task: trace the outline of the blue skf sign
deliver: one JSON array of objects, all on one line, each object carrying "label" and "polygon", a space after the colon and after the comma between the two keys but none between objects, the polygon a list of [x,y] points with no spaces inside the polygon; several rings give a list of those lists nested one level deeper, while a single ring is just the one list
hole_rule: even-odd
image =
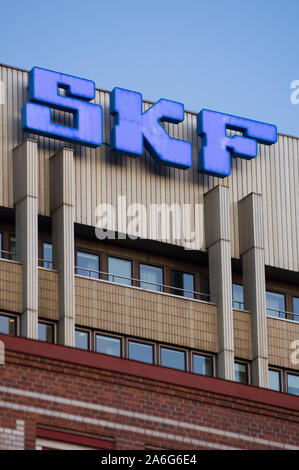
[{"label": "blue skf sign", "polygon": [[[103,124],[102,107],[89,101],[95,99],[95,85],[92,81],[35,67],[29,73],[28,101],[21,111],[21,130],[92,147],[99,147],[103,142],[102,128]],[[110,112],[114,119],[114,123],[111,133],[111,150],[131,156],[143,155],[144,146],[158,163],[183,169],[192,167],[192,144],[184,140],[171,138],[160,123],[164,122],[177,123],[184,121],[184,105],[178,102],[162,99],[150,107],[146,112],[142,112],[142,94],[119,88],[114,88],[110,96]],[[219,177],[227,177],[231,171],[231,157],[235,156],[247,159],[251,159],[257,156],[257,143],[271,145],[277,141],[277,126],[204,109],[197,115],[197,127],[198,135],[201,139],[201,148],[198,155],[200,172]],[[55,123],[52,118],[52,109],[68,112],[73,114],[73,123],[71,127]],[[227,129],[241,131],[242,135],[227,136]]]}]

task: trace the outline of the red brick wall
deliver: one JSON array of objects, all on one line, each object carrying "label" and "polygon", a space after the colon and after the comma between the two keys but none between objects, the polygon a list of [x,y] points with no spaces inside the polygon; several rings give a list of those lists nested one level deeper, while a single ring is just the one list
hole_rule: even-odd
[{"label": "red brick wall", "polygon": [[0,340],[4,341],[6,349],[5,364],[0,366],[0,448],[1,444],[1,429],[16,430],[16,420],[25,422],[25,449],[34,449],[37,437],[55,439],[100,448],[133,449],[157,448],[172,449],[236,448],[240,449],[281,448],[288,446],[299,447],[299,401],[297,397],[220,380],[143,364],[84,351],[18,338],[0,335]]}]

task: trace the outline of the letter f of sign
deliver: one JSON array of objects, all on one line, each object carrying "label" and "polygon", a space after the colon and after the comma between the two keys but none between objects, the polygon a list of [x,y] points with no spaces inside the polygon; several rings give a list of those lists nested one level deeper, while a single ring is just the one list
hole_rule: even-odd
[{"label": "letter f of sign", "polygon": [[[197,122],[198,134],[201,138],[201,148],[199,152],[199,171],[213,176],[225,177],[231,174],[231,156],[251,159],[257,156],[257,142],[262,144],[271,145],[277,141],[277,131],[276,126],[269,124],[203,109],[198,115]],[[238,131],[244,135],[227,136],[227,129]]]},{"label": "letter f of sign", "polygon": [[111,132],[111,149],[117,151],[134,156],[143,154],[143,143],[150,154],[154,157],[157,162],[183,169],[188,168],[192,166],[192,146],[190,142],[173,138],[170,137],[160,123],[163,122],[178,123],[184,121],[184,108],[183,104],[163,99],[160,100],[146,111],[142,114],[142,94],[119,88],[114,88],[110,97],[110,112],[114,119],[114,126]]}]

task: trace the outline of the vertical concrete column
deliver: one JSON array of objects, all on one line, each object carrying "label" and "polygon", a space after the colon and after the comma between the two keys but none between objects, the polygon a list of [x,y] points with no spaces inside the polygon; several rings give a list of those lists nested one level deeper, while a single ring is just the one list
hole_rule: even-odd
[{"label": "vertical concrete column", "polygon": [[68,346],[75,346],[75,313],[74,290],[74,202],[75,198],[74,193],[74,172],[73,151],[69,149],[63,149],[50,158],[50,193],[52,224],[53,258],[53,267],[58,270],[59,276],[59,308],[58,343]]},{"label": "vertical concrete column", "polygon": [[268,387],[268,356],[267,333],[267,323],[265,307],[265,272],[264,249],[263,216],[263,206],[262,195],[251,193],[238,203],[239,224],[240,255],[242,259],[245,309],[251,312],[252,354],[252,377],[253,385],[264,387]]},{"label": "vertical concrete column", "polygon": [[37,149],[37,142],[31,140],[27,140],[13,150],[13,168],[14,200],[16,215],[16,258],[22,265],[22,304],[21,327],[21,336],[33,339],[38,339],[38,172]]},{"label": "vertical concrete column", "polygon": [[218,186],[205,194],[205,227],[206,245],[208,249],[209,261],[209,272],[211,301],[217,303],[217,314],[218,342],[217,375],[218,377],[230,380],[234,380],[234,344],[233,321],[232,298],[231,250],[230,231],[229,188],[222,186]]}]

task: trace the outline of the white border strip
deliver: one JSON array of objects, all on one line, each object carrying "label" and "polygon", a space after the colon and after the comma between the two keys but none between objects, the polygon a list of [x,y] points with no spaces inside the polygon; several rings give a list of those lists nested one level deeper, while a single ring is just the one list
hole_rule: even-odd
[{"label": "white border strip", "polygon": [[[16,395],[19,395],[46,401],[56,403],[107,413],[134,418],[138,420],[153,422],[185,429],[195,430],[194,431],[222,436],[226,438],[230,438],[262,445],[291,450],[299,450],[299,447],[294,446],[270,440],[253,437],[239,433],[231,432],[222,430],[193,424],[181,421],[174,420],[151,415],[144,414],[102,405],[75,400],[44,394],[2,386],[0,386],[0,392]],[[166,439],[179,440],[187,443],[186,438],[171,434],[161,433],[155,431],[137,428],[133,426],[127,426],[120,424],[108,422],[101,420],[95,420],[97,425],[112,427],[121,426],[117,429],[129,428],[126,430],[161,437],[171,436]],[[207,447],[232,449],[231,447],[221,446],[211,443],[208,445],[202,441],[188,439],[188,443],[196,444],[201,445],[206,444]],[[56,413],[59,418],[63,413],[67,418],[65,419],[70,419],[70,415],[76,421],[90,420],[91,418],[77,416],[66,413],[54,412],[49,413]],[[34,413],[36,409],[43,410],[39,408],[27,407],[23,405],[27,408],[32,408]],[[4,407],[9,405],[2,401]],[[44,410],[47,413],[40,414],[47,414],[49,410]]]}]

